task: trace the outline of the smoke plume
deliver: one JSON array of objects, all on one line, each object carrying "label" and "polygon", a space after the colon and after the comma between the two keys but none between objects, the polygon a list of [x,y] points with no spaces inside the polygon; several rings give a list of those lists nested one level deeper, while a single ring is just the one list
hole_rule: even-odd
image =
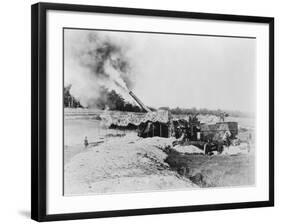
[{"label": "smoke plume", "polygon": [[70,93],[76,98],[77,98],[84,107],[97,107],[97,102],[101,102],[105,98],[104,95],[105,90],[109,92],[113,90],[120,95],[126,100],[130,100],[128,92],[133,86],[132,66],[129,59],[130,57],[128,54],[129,50],[129,46],[127,42],[119,38],[112,35],[106,35],[106,32],[70,30],[65,30],[65,85],[71,84],[72,86]]}]

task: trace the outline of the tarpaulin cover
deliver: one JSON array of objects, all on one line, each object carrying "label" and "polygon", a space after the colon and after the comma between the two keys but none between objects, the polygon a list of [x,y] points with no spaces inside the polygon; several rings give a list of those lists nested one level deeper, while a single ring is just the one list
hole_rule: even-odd
[{"label": "tarpaulin cover", "polygon": [[106,111],[102,114],[100,116],[102,120],[104,125],[109,126],[113,125],[125,127],[131,124],[138,126],[142,123],[146,123],[147,121],[164,123],[168,123],[169,119],[169,111],[163,110],[159,110],[157,111],[156,111],[145,113],[124,112],[108,111]]}]

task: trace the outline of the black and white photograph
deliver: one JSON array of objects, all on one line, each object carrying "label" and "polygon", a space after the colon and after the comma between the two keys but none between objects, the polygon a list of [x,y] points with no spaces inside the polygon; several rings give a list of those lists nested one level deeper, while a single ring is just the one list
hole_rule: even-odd
[{"label": "black and white photograph", "polygon": [[217,188],[235,188],[245,186],[254,187],[256,183],[256,75],[256,37],[227,36],[180,33],[164,33],[137,31],[88,29],[65,27],[63,31],[63,173],[63,196],[72,196],[143,192],[186,190],[210,190]]},{"label": "black and white photograph", "polygon": [[31,216],[33,220],[48,221],[147,215],[264,207],[274,207],[274,18],[255,15],[232,14],[175,10],[171,7],[159,9],[70,4],[38,3],[31,7],[31,78]]}]

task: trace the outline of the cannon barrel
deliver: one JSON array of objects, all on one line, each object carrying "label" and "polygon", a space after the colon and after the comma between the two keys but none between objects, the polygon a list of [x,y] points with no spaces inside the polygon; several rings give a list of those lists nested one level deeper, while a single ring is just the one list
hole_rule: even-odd
[{"label": "cannon barrel", "polygon": [[141,108],[147,112],[151,112],[151,110],[140,101],[142,100],[138,99],[138,97],[131,91],[129,91],[129,93],[133,98],[139,105]]}]

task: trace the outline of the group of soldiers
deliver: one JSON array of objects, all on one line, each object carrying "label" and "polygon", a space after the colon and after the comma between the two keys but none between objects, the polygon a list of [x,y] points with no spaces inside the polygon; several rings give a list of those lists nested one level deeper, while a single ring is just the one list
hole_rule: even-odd
[{"label": "group of soldiers", "polygon": [[221,139],[222,140],[216,141],[211,138],[207,138],[207,139],[202,136],[202,134],[200,126],[200,122],[197,117],[198,114],[194,115],[189,115],[188,120],[182,119],[175,121],[174,125],[175,127],[175,131],[174,135],[177,139],[178,140],[174,143],[177,144],[182,144],[188,142],[203,149],[205,149],[204,150],[206,154],[210,153],[214,151],[222,152],[223,148],[223,146],[227,146],[227,147],[231,145],[231,132],[227,130],[228,131],[225,131]]},{"label": "group of soldiers", "polygon": [[194,115],[190,115],[188,119],[188,121],[184,119],[180,119],[176,121],[174,121],[174,126],[175,128],[174,133],[175,131],[174,135],[177,139],[181,137],[186,141],[193,141],[200,140],[200,122],[197,117],[198,114]]}]

